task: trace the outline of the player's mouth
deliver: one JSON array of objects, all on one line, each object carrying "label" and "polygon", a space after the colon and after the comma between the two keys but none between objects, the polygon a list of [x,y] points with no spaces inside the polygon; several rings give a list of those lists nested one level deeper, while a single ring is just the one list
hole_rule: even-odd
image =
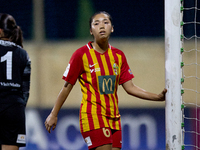
[{"label": "player's mouth", "polygon": [[100,35],[105,35],[107,33],[104,31],[100,31],[100,33],[99,31]]}]

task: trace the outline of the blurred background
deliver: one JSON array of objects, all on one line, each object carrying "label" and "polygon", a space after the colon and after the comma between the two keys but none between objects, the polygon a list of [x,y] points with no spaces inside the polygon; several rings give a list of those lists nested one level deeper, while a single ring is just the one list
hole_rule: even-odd
[{"label": "blurred background", "polygon": [[[27,107],[27,147],[22,149],[32,150],[61,150],[65,149],[74,150],[85,150],[87,147],[83,140],[79,131],[79,108],[82,95],[78,81],[67,100],[64,104],[59,114],[58,124],[56,130],[49,135],[45,129],[44,122],[51,110],[55,102],[56,98],[64,83],[62,76],[73,52],[80,47],[88,43],[92,38],[89,33],[89,19],[92,14],[98,11],[106,11],[110,13],[113,18],[114,28],[114,33],[111,35],[110,44],[115,47],[122,50],[126,56],[130,67],[135,77],[132,81],[140,87],[150,92],[159,93],[164,89],[165,85],[164,26],[164,1],[148,0],[137,1],[123,0],[124,1],[116,0],[46,0],[22,0],[18,1],[8,0],[0,0],[1,3],[0,8],[1,13],[10,13],[16,20],[18,25],[22,28],[24,35],[24,49],[28,51],[32,62],[31,87],[30,96]],[[132,150],[165,149],[165,102],[151,102],[138,99],[130,96],[119,86],[118,96],[119,94],[119,105],[122,118],[123,136],[123,150]]]},{"label": "blurred background", "polygon": [[[95,12],[104,10],[110,13],[113,18],[114,29],[114,33],[111,35],[110,44],[124,51],[132,71],[135,76],[134,83],[139,86],[147,90],[158,93],[164,88],[164,6],[163,1],[155,2],[152,0],[139,2],[135,1],[131,2],[127,0],[113,3],[113,1],[83,0],[26,0],[16,1],[8,0],[1,3],[0,8],[1,12],[12,14],[16,20],[18,25],[22,28],[24,35],[24,47],[28,52],[32,61],[31,92],[28,107],[45,107],[49,108],[53,105],[58,93],[65,82],[61,79],[71,56],[75,50],[93,40],[93,38],[89,33],[89,19]],[[137,107],[135,103],[140,106],[144,107],[148,107],[148,105],[163,107],[165,103],[160,103],[134,102],[134,98],[127,96],[121,96],[120,105],[128,107]],[[79,107],[81,94],[79,84],[77,84],[72,94],[70,94],[71,97],[64,107]]]}]

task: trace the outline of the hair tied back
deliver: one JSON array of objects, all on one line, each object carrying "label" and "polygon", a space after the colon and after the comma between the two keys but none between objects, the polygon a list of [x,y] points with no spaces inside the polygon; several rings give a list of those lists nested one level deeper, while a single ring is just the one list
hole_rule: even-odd
[{"label": "hair tied back", "polygon": [[18,26],[16,25],[14,26],[15,30]]}]

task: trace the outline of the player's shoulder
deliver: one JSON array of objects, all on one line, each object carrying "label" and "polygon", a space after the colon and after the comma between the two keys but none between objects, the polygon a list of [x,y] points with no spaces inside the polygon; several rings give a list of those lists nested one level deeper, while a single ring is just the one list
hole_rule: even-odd
[{"label": "player's shoulder", "polygon": [[90,44],[90,43],[90,42],[81,47],[77,49],[74,53],[74,54],[78,55],[82,55],[90,50],[88,49],[91,49]]},{"label": "player's shoulder", "polygon": [[16,58],[17,57],[18,57],[25,60],[29,60],[29,56],[27,51],[25,49],[20,46],[17,46],[13,47],[13,52]]},{"label": "player's shoulder", "polygon": [[13,42],[8,41],[0,40],[0,48],[8,51],[11,51],[19,53],[27,54],[27,51],[20,46],[16,44]]},{"label": "player's shoulder", "polygon": [[80,53],[85,51],[89,48],[87,48],[87,44],[77,49],[77,50],[75,51]]},{"label": "player's shoulder", "polygon": [[121,55],[124,55],[124,52],[121,50],[117,48],[110,45],[110,49],[114,52]]},{"label": "player's shoulder", "polygon": [[15,50],[13,51],[16,51],[20,53],[27,54],[28,54],[26,50],[21,47],[16,46],[12,48]]}]

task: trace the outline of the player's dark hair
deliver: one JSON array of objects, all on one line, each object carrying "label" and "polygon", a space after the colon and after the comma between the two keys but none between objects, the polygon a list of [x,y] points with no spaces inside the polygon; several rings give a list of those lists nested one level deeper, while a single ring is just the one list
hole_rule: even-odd
[{"label": "player's dark hair", "polygon": [[21,46],[22,47],[23,47],[23,43],[22,45],[23,39],[23,34],[21,28],[17,25],[15,20],[14,17],[8,14],[2,13],[0,13],[0,28],[3,29],[4,35],[5,36],[0,38],[8,38],[9,40],[10,41],[15,43],[16,44]]},{"label": "player's dark hair", "polygon": [[97,12],[90,17],[89,24],[91,30],[91,25],[92,21],[97,14],[105,14],[109,17],[109,21],[110,19],[112,26],[113,24],[113,20],[111,16],[108,12],[104,11],[101,11]]}]

